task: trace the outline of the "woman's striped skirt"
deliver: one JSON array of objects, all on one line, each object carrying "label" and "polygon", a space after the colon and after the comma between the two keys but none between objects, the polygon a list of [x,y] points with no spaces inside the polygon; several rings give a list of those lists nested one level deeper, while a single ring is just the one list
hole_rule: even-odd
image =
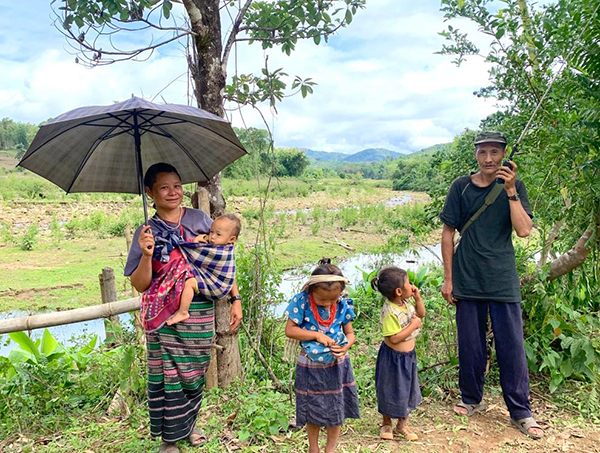
[{"label": "woman's striped skirt", "polygon": [[321,363],[313,361],[301,350],[297,363],[295,384],[296,394],[296,426],[302,426],[308,424],[324,427],[330,427],[341,426],[346,418],[359,418],[359,402],[353,372],[348,354],[332,363]]},{"label": "woman's striped skirt", "polygon": [[172,443],[188,437],[193,429],[201,403],[206,371],[210,361],[211,347],[214,335],[214,302],[195,296],[189,310],[190,318],[182,322],[146,334],[148,361],[148,396],[151,436],[162,436],[163,441]]}]

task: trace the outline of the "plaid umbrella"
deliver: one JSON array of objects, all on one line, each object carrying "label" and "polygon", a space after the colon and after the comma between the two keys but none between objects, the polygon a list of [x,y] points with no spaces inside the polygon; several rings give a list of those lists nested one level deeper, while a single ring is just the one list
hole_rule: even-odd
[{"label": "plaid umbrella", "polygon": [[[159,162],[166,162],[177,168],[183,183],[207,181],[232,162],[247,153],[227,121],[215,115],[191,106],[170,104],[160,105],[135,97],[125,101],[107,106],[95,106],[79,108],[63,114],[42,125],[30,146],[18,165],[24,167],[56,184],[67,192],[111,192],[144,194],[143,176],[148,167]],[[147,219],[146,200],[143,196],[145,214]]]}]

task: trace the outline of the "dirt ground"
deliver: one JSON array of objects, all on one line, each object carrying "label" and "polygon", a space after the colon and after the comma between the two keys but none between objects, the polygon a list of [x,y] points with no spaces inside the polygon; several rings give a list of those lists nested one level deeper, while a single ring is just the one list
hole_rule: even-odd
[{"label": "dirt ground", "polygon": [[[502,399],[498,397],[488,402],[489,406],[486,414],[477,414],[470,418],[455,416],[450,405],[444,405],[437,401],[427,401],[411,415],[410,426],[421,436],[417,442],[410,442],[400,439],[392,441],[381,441],[378,436],[378,425],[379,417],[372,412],[366,416],[375,422],[371,433],[359,435],[361,446],[370,440],[368,450],[386,453],[410,451],[419,452],[584,452],[600,452],[600,426],[586,427],[571,415],[560,411],[538,400],[533,402],[534,417],[544,429],[547,436],[541,440],[534,440],[525,436],[510,424],[508,413]],[[340,445],[348,451],[353,451],[351,445],[356,441],[355,437],[358,433],[345,432]]]}]

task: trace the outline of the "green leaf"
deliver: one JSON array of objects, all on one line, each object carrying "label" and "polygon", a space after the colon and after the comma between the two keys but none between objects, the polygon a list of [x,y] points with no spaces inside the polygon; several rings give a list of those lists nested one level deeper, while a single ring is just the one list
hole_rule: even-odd
[{"label": "green leaf", "polygon": [[345,18],[346,22],[348,25],[351,24],[351,23],[353,19],[352,13],[351,13],[350,9],[347,9],[346,11]]},{"label": "green leaf", "polygon": [[495,35],[496,39],[500,39],[504,36],[505,32],[505,30],[504,28],[500,28],[496,31]]},{"label": "green leaf", "polygon": [[39,358],[39,352],[37,347],[28,335],[23,332],[13,332],[9,334],[9,335],[12,340],[21,346],[22,349],[38,358]]},{"label": "green leaf", "polygon": [[8,357],[9,361],[14,364],[18,364],[24,362],[29,361],[36,364],[38,363],[36,355],[27,350],[23,349],[23,348],[19,346],[10,351]]},{"label": "green leaf", "polygon": [[250,432],[246,430],[242,430],[238,435],[238,438],[240,442],[243,442],[249,439],[250,437]]},{"label": "green leaf", "polygon": [[313,37],[313,42],[314,40],[315,45],[319,45],[321,41],[321,36],[318,34]]},{"label": "green leaf", "polygon": [[172,6],[170,1],[165,1],[162,6],[162,8],[163,16],[167,19],[171,18],[170,17],[171,8]]},{"label": "green leaf", "polygon": [[40,347],[40,351],[43,355],[47,357],[51,355],[51,354],[55,352],[59,345],[56,339],[52,336],[46,327],[43,334]]}]

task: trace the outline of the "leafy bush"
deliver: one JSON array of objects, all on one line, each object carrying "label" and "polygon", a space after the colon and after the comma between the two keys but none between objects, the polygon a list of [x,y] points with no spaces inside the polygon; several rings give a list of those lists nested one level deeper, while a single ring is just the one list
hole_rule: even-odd
[{"label": "leafy bush", "polygon": [[22,433],[53,434],[70,424],[73,418],[102,409],[106,409],[116,391],[121,389],[129,403],[143,401],[146,389],[142,350],[134,344],[124,344],[109,350],[95,350],[97,338],[93,336],[82,346],[64,347],[46,329],[41,339],[34,342],[23,332],[10,333],[10,338],[18,344],[6,357],[0,357],[0,438],[6,438],[11,433]]},{"label": "leafy bush", "polygon": [[23,235],[20,242],[20,248],[25,251],[29,251],[33,249],[36,244],[38,240],[38,235],[39,231],[37,223],[35,222],[31,224]]}]

